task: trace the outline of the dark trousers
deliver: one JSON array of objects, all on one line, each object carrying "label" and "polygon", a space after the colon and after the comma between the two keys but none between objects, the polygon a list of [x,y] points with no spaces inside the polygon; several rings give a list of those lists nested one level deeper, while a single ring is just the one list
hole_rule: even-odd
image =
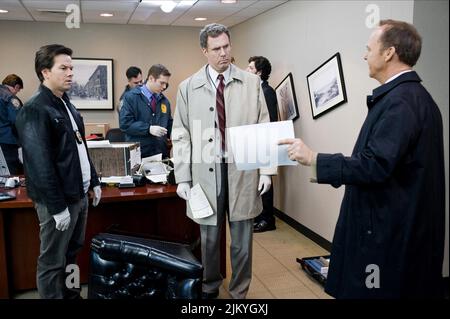
[{"label": "dark trousers", "polygon": [[71,219],[69,228],[64,231],[60,231],[55,228],[56,223],[52,215],[48,213],[47,206],[35,202],[35,207],[38,214],[40,230],[40,254],[38,259],[37,272],[37,286],[39,295],[43,299],[74,299],[79,298],[81,289],[69,289],[66,285],[66,276],[70,274],[66,272],[66,266],[72,264],[76,264],[76,256],[83,246],[84,242],[88,208],[88,200],[86,195],[81,200],[68,206]]},{"label": "dark trousers", "polygon": [[259,223],[260,221],[264,220],[269,224],[275,224],[274,212],[273,203],[273,189],[272,184],[270,188],[265,194],[262,195],[262,199],[263,209],[261,213],[255,219],[255,223]]},{"label": "dark trousers", "polygon": [[23,173],[23,166],[19,159],[18,151],[19,147],[18,145],[12,144],[5,144],[1,143],[0,146],[4,156],[7,163],[10,174],[11,175],[22,175]]}]

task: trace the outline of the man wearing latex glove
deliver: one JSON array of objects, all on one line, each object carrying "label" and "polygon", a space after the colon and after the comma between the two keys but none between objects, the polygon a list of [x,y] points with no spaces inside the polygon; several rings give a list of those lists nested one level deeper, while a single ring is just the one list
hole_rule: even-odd
[{"label": "man wearing latex glove", "polygon": [[203,282],[202,289],[204,298],[216,298],[223,279],[220,270],[220,255],[220,242],[221,228],[228,217],[232,244],[231,248],[232,272],[229,288],[230,295],[234,298],[245,298],[252,278],[252,254],[253,220],[262,210],[261,195],[270,188],[270,175],[277,173],[275,169],[265,169],[249,171],[238,171],[235,164],[228,160],[229,156],[225,131],[226,127],[240,126],[265,122],[269,122],[269,116],[258,76],[244,71],[231,64],[231,45],[229,31],[224,25],[211,24],[204,27],[200,33],[200,46],[208,62],[195,74],[181,83],[178,89],[176,110],[174,116],[174,129],[172,134],[175,177],[178,184],[177,192],[180,197],[186,200],[190,199],[190,187],[199,184],[206,196],[213,210],[213,215],[202,218],[195,218],[187,204],[187,215],[200,225],[203,272]]},{"label": "man wearing latex glove", "polygon": [[167,134],[167,132],[168,132],[166,128],[160,126],[152,125],[154,126],[150,126],[149,130],[150,134],[157,137],[161,137]]},{"label": "man wearing latex glove", "polygon": [[167,68],[160,64],[155,64],[149,70],[146,82],[141,86],[136,87],[125,93],[121,102],[121,108],[119,114],[119,122],[121,130],[125,133],[125,140],[132,142],[140,142],[141,150],[141,156],[146,157],[162,153],[163,158],[169,157],[169,151],[170,137],[172,126],[172,120],[170,103],[162,92],[168,88],[169,80],[171,75]]},{"label": "man wearing latex glove", "polygon": [[445,183],[443,122],[440,110],[428,92],[421,84],[421,80],[413,68],[420,56],[422,40],[414,26],[402,21],[382,20],[369,38],[364,59],[368,62],[369,76],[381,83],[367,99],[368,113],[351,155],[315,153],[300,139],[287,139],[279,142],[288,145],[287,151],[290,159],[312,167],[313,180],[336,187],[345,186],[345,191],[332,243],[331,256],[325,291],[336,298],[377,298],[407,299],[444,298],[442,268],[444,257],[445,235]]},{"label": "man wearing latex glove", "polygon": [[100,183],[89,156],[85,138],[83,119],[71,103],[66,92],[70,89],[73,77],[71,56],[72,50],[61,45],[55,44],[40,48],[35,57],[35,71],[41,83],[37,93],[27,102],[17,116],[16,124],[19,140],[23,148],[23,156],[28,196],[32,199],[38,215],[40,230],[40,253],[37,264],[37,287],[40,298],[63,298],[72,299],[80,298],[80,287],[66,287],[66,267],[70,264],[76,264],[76,255],[83,246],[88,210],[88,189],[93,188],[93,205],[97,206],[101,198]]},{"label": "man wearing latex glove", "polygon": [[191,188],[190,183],[184,182],[182,182],[178,184],[177,189],[177,195],[181,198],[187,201],[190,200],[190,193]]},{"label": "man wearing latex glove", "polygon": [[92,204],[95,208],[98,205],[101,199],[102,193],[101,187],[99,186],[95,186],[93,189],[93,200]]}]

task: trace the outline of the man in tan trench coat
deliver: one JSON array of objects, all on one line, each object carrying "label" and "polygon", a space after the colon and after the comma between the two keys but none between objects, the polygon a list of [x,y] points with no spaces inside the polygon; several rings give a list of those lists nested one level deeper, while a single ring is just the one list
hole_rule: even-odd
[{"label": "man in tan trench coat", "polygon": [[200,42],[202,51],[209,62],[196,73],[181,83],[178,89],[172,136],[175,167],[175,177],[178,184],[177,192],[180,197],[186,200],[190,199],[190,188],[197,184],[201,186],[214,212],[211,216],[199,219],[194,219],[188,204],[187,215],[200,225],[203,271],[203,298],[216,298],[223,279],[220,273],[220,240],[221,228],[227,214],[230,228],[231,240],[231,256],[232,274],[229,286],[229,293],[234,298],[245,298],[251,281],[252,269],[252,246],[253,218],[259,214],[262,208],[261,196],[270,188],[271,182],[270,175],[275,174],[276,169],[245,171],[238,171],[231,160],[226,143],[225,128],[270,121],[259,77],[244,71],[231,64],[231,47],[229,30],[224,26],[219,24],[209,24],[200,31]]}]

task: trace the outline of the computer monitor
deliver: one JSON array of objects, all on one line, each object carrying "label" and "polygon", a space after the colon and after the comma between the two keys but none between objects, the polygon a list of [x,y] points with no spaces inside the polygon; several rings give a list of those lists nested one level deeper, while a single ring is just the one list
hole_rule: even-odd
[{"label": "computer monitor", "polygon": [[10,176],[10,172],[8,166],[8,165],[5,158],[2,150],[0,145],[0,176],[3,177],[8,177]]}]

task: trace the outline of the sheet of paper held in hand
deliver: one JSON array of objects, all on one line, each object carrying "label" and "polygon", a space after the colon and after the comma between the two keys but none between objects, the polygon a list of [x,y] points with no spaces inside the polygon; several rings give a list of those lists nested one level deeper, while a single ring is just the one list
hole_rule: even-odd
[{"label": "sheet of paper held in hand", "polygon": [[235,163],[238,170],[250,170],[280,166],[291,165],[298,165],[298,162],[289,160],[287,149],[289,145],[278,145],[278,141],[282,139],[295,137],[292,121],[281,121],[234,127],[228,128],[228,146],[231,151]]},{"label": "sheet of paper held in hand", "polygon": [[191,188],[191,195],[188,203],[191,209],[194,218],[198,219],[207,217],[212,215],[213,211],[207,198],[205,194],[199,184],[197,184]]}]

